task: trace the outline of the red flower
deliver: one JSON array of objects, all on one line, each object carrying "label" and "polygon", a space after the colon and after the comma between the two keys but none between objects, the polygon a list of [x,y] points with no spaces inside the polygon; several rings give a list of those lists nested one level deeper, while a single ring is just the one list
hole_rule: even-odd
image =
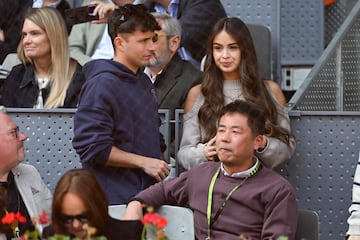
[{"label": "red flower", "polygon": [[48,221],[50,221],[48,216],[46,212],[44,210],[39,217],[39,223],[42,224],[46,224],[50,222]]},{"label": "red flower", "polygon": [[168,223],[166,218],[164,217],[160,217],[156,220],[155,225],[158,229],[160,229],[164,228],[167,224]]},{"label": "red flower", "polygon": [[149,238],[145,238],[146,230],[150,230],[148,231],[153,234],[154,237],[156,237],[156,240],[168,240],[168,237],[164,234],[164,229],[167,224],[168,223],[166,218],[162,216],[158,213],[154,212],[153,213],[154,209],[148,206],[147,211],[148,211],[141,220],[144,227],[142,235],[142,240],[147,239]]},{"label": "red flower", "polygon": [[166,218],[161,216],[157,213],[146,213],[143,218],[142,221],[143,224],[151,224],[155,226],[159,229],[160,229],[164,228],[167,224],[167,220]]},{"label": "red flower", "polygon": [[18,222],[23,223],[27,222],[26,221],[26,219],[23,215],[22,216],[20,212],[17,212],[15,215]]},{"label": "red flower", "polygon": [[11,212],[9,213],[7,213],[1,220],[3,224],[9,224],[7,225],[15,224],[16,222],[16,220],[15,213]]},{"label": "red flower", "polygon": [[3,224],[7,224],[10,225],[18,223],[16,222],[24,223],[26,222],[26,218],[23,216],[22,216],[20,212],[15,213],[11,212],[9,213],[7,213],[1,220]]}]

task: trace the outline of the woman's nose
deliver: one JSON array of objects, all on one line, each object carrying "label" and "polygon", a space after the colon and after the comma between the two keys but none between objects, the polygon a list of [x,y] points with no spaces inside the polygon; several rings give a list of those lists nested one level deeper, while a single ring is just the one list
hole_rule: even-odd
[{"label": "woman's nose", "polygon": [[82,227],[82,223],[77,219],[74,219],[72,223],[73,228],[78,229],[76,228]]}]

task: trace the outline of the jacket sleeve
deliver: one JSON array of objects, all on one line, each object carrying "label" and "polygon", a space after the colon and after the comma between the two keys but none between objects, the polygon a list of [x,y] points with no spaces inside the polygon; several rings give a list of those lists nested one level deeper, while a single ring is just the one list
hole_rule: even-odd
[{"label": "jacket sleeve", "polygon": [[155,184],[137,194],[132,200],[137,200],[149,206],[158,207],[165,204],[167,205],[188,206],[188,192],[187,187],[189,172],[183,172],[179,177],[163,181]]},{"label": "jacket sleeve", "polygon": [[[26,164],[19,164],[13,171],[18,189],[29,213],[31,218],[38,216],[44,211],[51,216],[52,194],[46,185],[41,178],[40,174],[34,166]],[[42,232],[42,224],[35,225],[39,231]]]},{"label": "jacket sleeve", "polygon": [[354,180],[352,190],[352,202],[350,208],[349,206],[349,211],[350,215],[347,221],[349,226],[348,230],[346,235],[360,235],[360,152],[359,154],[359,158],[356,169],[354,177]]},{"label": "jacket sleeve", "polygon": [[[256,150],[256,155],[261,159],[264,165],[270,168],[274,168],[285,161],[291,158],[295,150],[296,144],[295,138],[292,135],[289,140],[289,144],[284,143],[280,139],[273,137],[268,137],[268,143],[266,147],[260,152]],[[278,117],[279,125],[290,132],[291,132],[290,121],[288,114],[287,108],[283,106],[278,105]]]},{"label": "jacket sleeve", "polygon": [[107,86],[107,81],[102,81],[96,78],[94,79],[89,79],[83,87],[80,98],[77,110],[74,117],[74,137],[72,143],[80,157],[81,163],[89,163],[105,165],[110,154],[113,143],[112,133],[113,129],[113,120],[109,113],[113,112],[112,107],[113,103],[109,102],[106,89],[111,89],[111,86]]},{"label": "jacket sleeve", "polygon": [[198,113],[199,109],[203,102],[202,94],[196,101],[191,111],[183,115],[183,130],[182,137],[179,149],[177,156],[178,161],[184,168],[188,170],[194,166],[207,161],[206,157],[204,152],[205,144],[201,143],[201,130],[199,124],[198,117]]},{"label": "jacket sleeve", "polygon": [[[78,61],[82,66],[86,63],[93,59],[91,57],[95,51],[97,47],[99,42],[103,35],[105,27],[105,24],[93,24],[89,22],[78,24],[73,25],[71,31],[69,35],[69,42],[70,56]],[[84,0],[81,6],[89,5],[93,0]],[[105,0],[99,0],[103,2],[108,2]]]},{"label": "jacket sleeve", "polygon": [[83,65],[91,60],[91,56],[86,55],[86,48],[87,40],[86,29],[86,25],[91,24],[89,23],[80,23],[82,24],[77,24],[73,25],[72,29],[69,36],[69,42],[70,56],[75,59],[82,65]]},{"label": "jacket sleeve", "polygon": [[[261,239],[276,239],[281,236],[286,236],[290,240],[294,240],[296,231],[297,223],[297,207],[296,198],[294,193],[289,183],[284,183],[274,194],[271,190],[267,193],[264,193],[264,196],[267,196],[265,200],[267,203],[265,207],[264,220]],[[269,193],[272,195],[265,195]]]},{"label": "jacket sleeve", "polygon": [[[17,93],[25,72],[25,68],[23,64],[19,64],[19,65],[13,67],[9,74],[5,80],[2,87],[0,97],[0,104],[5,106],[6,107],[19,107],[17,104],[18,100],[26,98],[25,97],[23,93],[20,97]],[[24,107],[26,106],[22,106],[20,107]]]}]

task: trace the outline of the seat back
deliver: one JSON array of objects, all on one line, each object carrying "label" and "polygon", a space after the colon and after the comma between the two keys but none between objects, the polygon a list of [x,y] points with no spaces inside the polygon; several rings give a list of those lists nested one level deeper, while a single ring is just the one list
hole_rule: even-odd
[{"label": "seat back", "polygon": [[21,63],[19,59],[18,58],[16,53],[9,53],[6,57],[3,62],[0,66],[0,79],[2,80],[6,79],[6,78],[14,66],[15,66]]},{"label": "seat back", "polygon": [[[169,239],[174,240],[195,240],[194,226],[193,213],[189,208],[174,206],[164,205],[155,211],[168,220],[168,224],[164,230]],[[110,205],[109,208],[109,215],[116,219],[121,219],[126,209],[126,205]]]},{"label": "seat back", "polygon": [[318,240],[320,239],[319,234],[319,218],[318,214],[314,211],[313,210],[299,209],[298,212],[298,220],[296,233],[295,240]]},{"label": "seat back", "polygon": [[271,33],[270,28],[264,25],[256,24],[250,24],[248,23],[246,24],[251,34],[254,45],[256,52],[257,57],[259,66],[260,76],[265,79],[273,79],[272,72],[272,62]]}]

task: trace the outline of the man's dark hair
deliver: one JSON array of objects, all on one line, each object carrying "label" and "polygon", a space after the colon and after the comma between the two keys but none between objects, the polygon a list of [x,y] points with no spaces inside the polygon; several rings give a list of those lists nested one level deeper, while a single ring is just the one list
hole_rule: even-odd
[{"label": "man's dark hair", "polygon": [[236,100],[236,101],[230,103],[224,106],[219,113],[218,118],[218,124],[219,122],[221,117],[227,114],[239,113],[240,114],[247,116],[247,123],[251,130],[253,134],[253,136],[261,135],[265,134],[265,118],[263,113],[257,106],[252,103],[240,100]]},{"label": "man's dark hair", "polygon": [[161,28],[158,24],[153,16],[147,11],[146,7],[142,4],[135,5],[131,4],[127,4],[122,7],[115,9],[109,17],[108,22],[108,32],[112,41],[116,38],[118,33],[132,33],[138,30],[144,32],[159,30],[161,30]]}]

